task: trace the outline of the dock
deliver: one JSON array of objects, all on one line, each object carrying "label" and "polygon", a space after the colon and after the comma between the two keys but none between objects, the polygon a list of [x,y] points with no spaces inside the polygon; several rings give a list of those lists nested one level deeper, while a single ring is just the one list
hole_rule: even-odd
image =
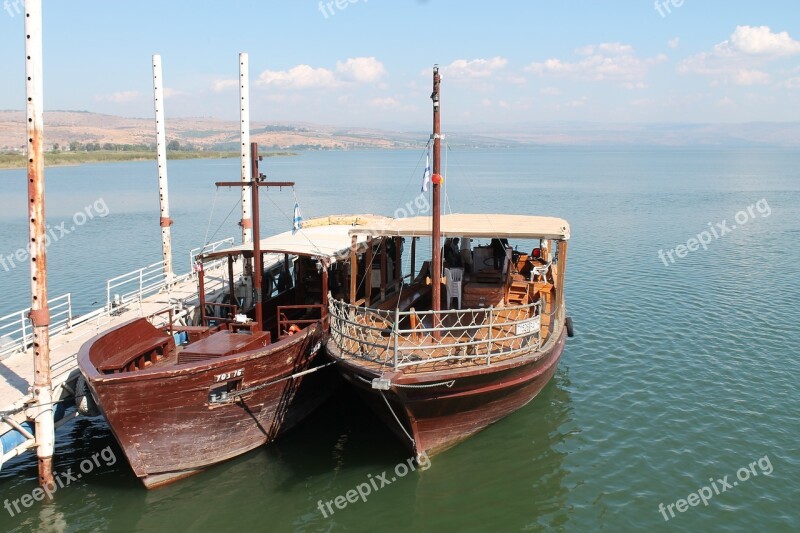
[{"label": "dock", "polygon": [[[67,412],[67,407],[74,403],[75,386],[80,374],[77,363],[77,356],[82,344],[92,337],[135,318],[151,317],[156,326],[167,325],[171,309],[173,322],[182,323],[191,317],[199,302],[197,286],[197,274],[194,270],[195,257],[233,245],[234,239],[229,238],[189,251],[189,272],[180,275],[166,276],[161,261],[108,280],[105,287],[106,301],[104,306],[79,316],[72,313],[72,298],[70,293],[49,300],[51,315],[50,357],[52,374],[52,402],[57,427],[79,416],[78,410]],[[38,411],[32,392],[34,380],[33,332],[28,318],[29,308],[0,317],[0,437],[0,467],[9,460],[22,454],[36,446],[33,418]],[[228,265],[216,260],[205,264],[206,291],[209,296],[228,287]],[[233,276],[241,274],[241,264],[236,263]]]}]

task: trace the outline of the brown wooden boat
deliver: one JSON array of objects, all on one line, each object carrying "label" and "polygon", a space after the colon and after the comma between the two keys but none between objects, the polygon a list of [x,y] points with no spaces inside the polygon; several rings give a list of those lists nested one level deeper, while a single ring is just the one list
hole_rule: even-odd
[{"label": "brown wooden boat", "polygon": [[[200,261],[228,261],[229,279],[218,292],[207,292],[204,268],[199,268],[199,296],[195,322],[180,326],[170,317],[157,328],[157,317],[140,318],[117,326],[82,345],[77,361],[94,400],[100,408],[136,474],[149,489],[169,483],[268,443],[303,419],[330,396],[340,379],[321,355],[327,328],[327,299],[330,274],[339,271],[337,262],[347,255],[352,241],[348,231],[371,217],[332,217],[307,221],[299,231],[288,232],[261,240],[258,231],[258,188],[293,185],[255,181],[252,186],[254,243],[206,254]],[[234,281],[234,270],[244,272],[238,283]],[[218,183],[223,186],[243,186],[239,183]],[[254,175],[258,176],[255,156]]]},{"label": "brown wooden boat", "polygon": [[[414,217],[364,225],[349,231],[353,239],[368,237],[362,268],[359,264],[359,250],[354,244],[351,250],[351,280],[367,279],[363,287],[351,283],[349,299],[332,295],[329,302],[331,330],[326,349],[344,377],[418,456],[443,451],[529,403],[553,377],[572,325],[565,311],[564,281],[570,226],[560,218],[499,214],[440,214],[440,162],[439,73],[434,69],[434,111],[432,216]],[[433,255],[416,276],[416,242],[418,238],[431,238]],[[402,242],[411,238],[410,275],[402,277]],[[531,247],[531,254],[515,252],[508,242]],[[374,294],[372,279],[380,281],[380,294]],[[485,240],[472,248],[469,242]],[[446,237],[443,254],[439,243]]]}]

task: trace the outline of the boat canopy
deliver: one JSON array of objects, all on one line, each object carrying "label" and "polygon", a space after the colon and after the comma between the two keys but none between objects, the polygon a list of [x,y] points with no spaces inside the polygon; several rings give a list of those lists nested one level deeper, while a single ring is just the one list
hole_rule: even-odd
[{"label": "boat canopy", "polygon": [[[560,218],[502,214],[450,214],[441,216],[441,237],[541,239],[568,240],[570,236],[570,228],[568,222]],[[351,235],[421,237],[432,236],[432,218],[428,216],[380,220],[349,229]]]},{"label": "boat canopy", "polygon": [[[348,258],[352,243],[350,231],[364,224],[374,225],[385,224],[391,219],[374,215],[360,215],[356,216],[338,216],[321,218],[304,221],[303,228],[295,232],[289,231],[260,240],[261,252],[266,253],[304,255],[323,258],[334,264],[338,258]],[[205,260],[245,253],[253,251],[253,244],[245,244],[202,255]],[[366,243],[367,235],[357,238],[357,244]]]}]

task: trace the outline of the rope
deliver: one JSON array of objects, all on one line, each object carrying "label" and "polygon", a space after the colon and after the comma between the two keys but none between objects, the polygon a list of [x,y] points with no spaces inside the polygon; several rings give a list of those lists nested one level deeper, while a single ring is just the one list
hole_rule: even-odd
[{"label": "rope", "polygon": [[411,442],[414,447],[415,445],[415,441],[412,436],[408,433],[398,417],[397,416],[384,394],[383,391],[379,391],[384,401],[403,432],[407,436]]},{"label": "rope", "polygon": [[395,387],[404,388],[420,389],[431,388],[440,386],[444,385],[448,388],[452,388],[456,380],[452,380],[448,381],[431,384],[421,385],[411,385],[397,384],[393,384]]},{"label": "rope", "polygon": [[203,243],[203,247],[208,244],[209,240],[208,241],[208,236],[213,218],[218,197],[219,193],[219,188],[216,188],[212,204],[212,206]]},{"label": "rope", "polygon": [[[420,385],[406,385],[402,384],[392,383],[392,386],[400,388],[416,388],[420,389],[437,387],[443,385],[451,389],[456,380],[455,379],[447,381],[430,384]],[[357,374],[358,378],[365,383],[371,384],[371,381],[367,380]]]},{"label": "rope", "polygon": [[277,380],[237,391],[234,391],[228,394],[228,398],[242,396],[278,383],[303,376],[317,371],[337,363],[334,361],[288,376]]}]

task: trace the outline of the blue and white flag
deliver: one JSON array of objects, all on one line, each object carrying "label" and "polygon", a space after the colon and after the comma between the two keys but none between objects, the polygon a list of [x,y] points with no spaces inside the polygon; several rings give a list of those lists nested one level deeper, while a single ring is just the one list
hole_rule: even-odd
[{"label": "blue and white flag", "polygon": [[292,234],[296,233],[298,230],[302,229],[303,224],[303,220],[301,212],[297,201],[294,206],[293,223]]},{"label": "blue and white flag", "polygon": [[421,192],[428,192],[431,179],[430,156],[430,151],[426,156],[426,163],[421,190]]}]

